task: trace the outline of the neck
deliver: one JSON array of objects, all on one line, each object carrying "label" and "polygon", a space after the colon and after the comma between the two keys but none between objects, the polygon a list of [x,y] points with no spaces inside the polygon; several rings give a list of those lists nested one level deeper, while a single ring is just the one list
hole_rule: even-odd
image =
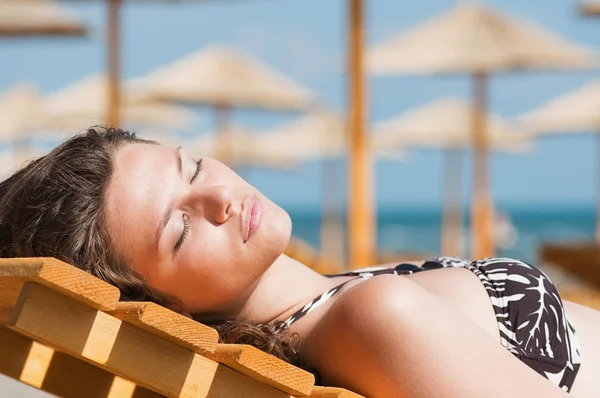
[{"label": "neck", "polygon": [[283,320],[292,315],[309,301],[333,286],[338,285],[338,281],[323,276],[312,270],[300,262],[282,254],[261,278],[253,292],[239,312],[237,316],[253,323],[267,323],[277,320]]}]

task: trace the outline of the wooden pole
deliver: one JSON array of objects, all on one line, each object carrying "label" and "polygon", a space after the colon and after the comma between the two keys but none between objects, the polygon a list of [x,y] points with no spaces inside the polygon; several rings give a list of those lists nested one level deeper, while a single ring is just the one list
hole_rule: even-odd
[{"label": "wooden pole", "polygon": [[596,184],[597,188],[596,199],[596,221],[595,240],[597,244],[600,244],[600,131],[595,133],[596,147],[596,152],[595,156],[596,166]]},{"label": "wooden pole", "polygon": [[462,190],[461,186],[462,176],[461,164],[462,156],[462,150],[455,148],[448,148],[444,150],[444,160],[443,164],[444,172],[444,194],[445,198],[444,203],[444,209],[442,217],[442,230],[441,255],[448,256],[462,257],[464,253],[463,218],[462,213]]},{"label": "wooden pole", "polygon": [[213,106],[215,121],[215,134],[217,159],[234,170],[235,166],[235,158],[233,147],[235,145],[233,142],[233,133],[231,123],[231,106],[224,104],[217,104]]},{"label": "wooden pole", "polygon": [[474,86],[473,127],[474,165],[474,191],[472,200],[471,219],[471,238],[472,246],[471,259],[479,259],[494,256],[493,225],[493,213],[489,188],[488,142],[486,120],[487,95],[486,91],[487,77],[486,72],[476,72],[473,74]]},{"label": "wooden pole", "polygon": [[372,265],[375,235],[372,198],[372,167],[368,151],[369,147],[365,133],[365,125],[367,112],[365,104],[366,86],[364,71],[364,7],[363,0],[348,0],[349,22],[348,26],[349,48],[349,123],[349,173],[348,177],[349,189],[348,209],[349,245],[349,265],[352,269]]},{"label": "wooden pole", "polygon": [[[595,157],[596,155],[596,180],[597,190],[596,201],[597,205],[596,212],[596,219],[595,240],[597,244],[600,244],[600,131],[597,130],[595,140],[596,138],[596,145],[597,147]],[[600,17],[600,4],[596,2],[588,2],[579,5],[579,13],[584,16],[591,17]]]},{"label": "wooden pole", "polygon": [[107,48],[108,87],[107,106],[107,117],[106,122],[108,126],[119,126],[121,122],[120,115],[120,103],[121,99],[120,92],[120,8],[121,0],[106,0],[108,4]]},{"label": "wooden pole", "polygon": [[321,272],[333,273],[341,271],[344,263],[344,231],[342,218],[343,214],[340,208],[339,193],[341,192],[340,185],[340,170],[338,170],[337,160],[325,158],[322,154],[321,167],[321,184],[322,204],[320,241],[321,245],[321,253],[335,269],[325,270],[322,269]]}]

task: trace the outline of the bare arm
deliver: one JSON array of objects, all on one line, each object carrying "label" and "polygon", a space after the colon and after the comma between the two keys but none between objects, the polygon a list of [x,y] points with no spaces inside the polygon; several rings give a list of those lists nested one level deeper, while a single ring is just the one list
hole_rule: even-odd
[{"label": "bare arm", "polygon": [[351,288],[335,302],[307,339],[305,344],[307,360],[319,369],[326,382],[352,389],[369,397],[457,397],[564,397],[569,396],[517,359],[485,332],[461,313],[437,297],[406,278],[395,276],[379,276]]}]

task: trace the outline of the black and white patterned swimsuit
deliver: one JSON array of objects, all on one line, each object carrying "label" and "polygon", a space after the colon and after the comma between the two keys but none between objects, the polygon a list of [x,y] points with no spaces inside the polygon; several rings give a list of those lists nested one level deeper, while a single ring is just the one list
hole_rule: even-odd
[{"label": "black and white patterned swimsuit", "polygon": [[[521,261],[507,258],[492,258],[471,262],[462,259],[449,257],[438,257],[426,262],[420,267],[408,264],[400,264],[394,268],[372,267],[329,276],[357,276],[352,280],[360,278],[369,278],[382,274],[409,274],[434,269],[455,267],[466,268],[477,276],[486,289],[495,313],[502,345],[525,364],[565,391],[570,391],[580,366],[579,340],[565,313],[563,303],[555,286],[545,274],[538,268]],[[322,304],[338,292],[349,280],[325,292],[310,302],[280,325],[279,330],[283,330]]]}]

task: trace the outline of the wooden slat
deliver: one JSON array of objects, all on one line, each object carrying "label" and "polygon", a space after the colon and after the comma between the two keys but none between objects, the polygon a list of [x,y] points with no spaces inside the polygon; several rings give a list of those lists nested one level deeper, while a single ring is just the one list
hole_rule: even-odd
[{"label": "wooden slat", "polygon": [[173,343],[189,349],[194,352],[201,354],[215,351],[219,338],[216,330],[154,303],[148,302],[119,302],[115,311],[108,312],[113,316],[126,322],[137,326],[147,331],[165,339]]},{"label": "wooden slat", "polygon": [[136,385],[129,381],[123,379],[101,368],[62,352],[55,352],[55,353],[41,388],[56,395],[64,398],[95,397],[118,398],[131,398],[137,393],[149,398],[158,398],[162,397],[161,395]]},{"label": "wooden slat", "polygon": [[5,307],[13,306],[18,296],[24,282],[32,281],[48,287],[69,296],[94,308],[102,310],[111,310],[115,308],[120,296],[119,289],[71,265],[52,258],[0,258],[0,306]]},{"label": "wooden slat", "polygon": [[[130,398],[133,396],[136,385],[132,382],[122,378],[118,376],[114,376],[112,384],[108,393],[107,398],[118,398],[125,397]],[[160,396],[152,391],[151,394],[155,394],[155,396]]]},{"label": "wooden slat", "polygon": [[106,398],[164,398],[164,396],[147,389],[140,386],[135,385],[135,383],[117,376],[115,376],[110,390]]},{"label": "wooden slat", "polygon": [[225,365],[266,384],[293,395],[309,395],[315,381],[314,375],[283,361],[252,346],[239,344],[218,344],[215,352],[207,355],[210,359]]},{"label": "wooden slat", "polygon": [[0,306],[0,326],[4,325],[7,323],[10,318],[12,310],[12,307],[4,307]]},{"label": "wooden slat", "polygon": [[25,383],[35,387],[40,388],[44,382],[49,369],[51,361],[54,359],[54,350],[37,342],[32,342],[27,358],[20,375],[20,380]]},{"label": "wooden slat", "polygon": [[[132,398],[156,398],[157,394],[147,389],[140,388],[138,385],[131,397]],[[113,397],[112,396],[106,397],[109,398],[121,398],[118,394]],[[158,395],[159,397],[164,398],[164,396],[162,395]]]},{"label": "wooden slat", "polygon": [[[128,393],[114,383],[115,376],[106,371],[81,360],[60,352],[56,352],[50,348],[6,328],[0,328],[0,372],[10,377],[52,394],[65,398],[87,397],[92,398],[129,398],[137,394],[141,397],[154,398],[160,398],[158,394],[134,385],[129,386]],[[108,394],[111,390],[113,395]]]},{"label": "wooden slat", "polygon": [[213,397],[234,398],[243,397],[290,398],[289,394],[282,392],[218,363],[109,315],[84,305],[43,286],[33,283],[26,283],[13,311],[8,327],[53,347],[101,366],[108,371],[168,397]]},{"label": "wooden slat", "polygon": [[2,354],[0,357],[0,372],[14,379],[19,380],[22,372],[27,360],[32,344],[32,340],[15,332],[9,330],[5,328],[0,328],[0,350]]},{"label": "wooden slat", "polygon": [[315,386],[309,398],[364,398],[363,396],[348,390],[340,388],[329,387]]}]

